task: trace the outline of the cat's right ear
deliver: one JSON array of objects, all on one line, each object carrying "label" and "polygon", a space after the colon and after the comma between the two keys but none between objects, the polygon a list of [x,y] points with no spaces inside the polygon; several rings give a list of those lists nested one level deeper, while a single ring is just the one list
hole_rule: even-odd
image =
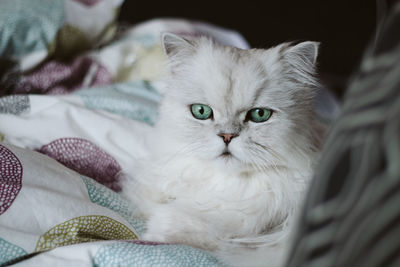
[{"label": "cat's right ear", "polygon": [[195,48],[194,46],[190,41],[183,38],[177,35],[170,33],[167,32],[162,34],[161,39],[162,46],[165,54],[170,58],[180,55],[184,56],[193,54],[195,52]]}]

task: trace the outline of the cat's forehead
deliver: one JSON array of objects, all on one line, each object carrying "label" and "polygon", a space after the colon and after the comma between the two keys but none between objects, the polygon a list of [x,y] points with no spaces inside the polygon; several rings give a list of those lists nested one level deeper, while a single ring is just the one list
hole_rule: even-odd
[{"label": "cat's forehead", "polygon": [[279,54],[274,51],[246,50],[242,50],[230,47],[226,47],[208,48],[198,49],[189,67],[190,70],[186,73],[188,82],[186,90],[191,91],[187,95],[195,102],[201,102],[222,110],[228,111],[230,110],[235,111],[257,105],[257,101],[262,101],[261,97],[266,97],[265,90],[273,90],[275,81],[274,73],[279,66]]}]

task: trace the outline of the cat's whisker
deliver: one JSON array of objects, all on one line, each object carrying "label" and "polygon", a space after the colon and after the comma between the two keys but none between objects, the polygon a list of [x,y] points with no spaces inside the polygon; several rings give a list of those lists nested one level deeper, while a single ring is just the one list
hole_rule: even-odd
[{"label": "cat's whisker", "polygon": [[[279,172],[278,173],[279,168],[276,162],[276,161],[281,162],[281,156],[271,148],[269,148],[265,146],[255,142],[252,142],[257,146],[253,147],[254,149],[249,150],[252,156],[252,165],[258,170],[262,172],[273,171],[278,174]],[[265,156],[266,152],[272,156],[275,160],[268,160]]]},{"label": "cat's whisker", "polygon": [[194,147],[193,143],[190,144],[186,145],[177,150],[176,152],[171,155],[168,156],[165,160],[164,164],[166,165],[170,163],[176,158],[180,157],[185,154],[190,155],[193,153],[190,153],[201,147],[200,145]]},{"label": "cat's whisker", "polygon": [[283,157],[277,152],[272,148],[261,144],[257,142],[255,142],[253,143],[260,147],[264,149],[267,152],[277,159],[279,161],[284,161]]},{"label": "cat's whisker", "polygon": [[[160,160],[160,165],[159,163],[156,167],[159,172],[163,173],[167,167],[168,169],[168,165],[176,159],[180,158],[183,155],[191,155],[193,151],[199,148],[200,147],[199,145],[195,146],[192,144],[188,144],[184,146],[183,146],[176,151],[176,152],[165,157]],[[141,172],[136,173],[136,176],[141,177],[148,177],[153,171],[154,173],[154,169],[142,169]],[[146,179],[135,179],[136,183],[147,183],[151,182]]]}]

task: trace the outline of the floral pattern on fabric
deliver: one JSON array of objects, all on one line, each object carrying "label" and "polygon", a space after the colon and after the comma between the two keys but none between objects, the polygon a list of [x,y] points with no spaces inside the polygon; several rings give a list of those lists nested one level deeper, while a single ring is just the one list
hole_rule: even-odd
[{"label": "floral pattern on fabric", "polygon": [[217,259],[212,256],[207,252],[192,247],[181,245],[167,245],[139,243],[125,242],[119,242],[113,244],[102,246],[94,257],[94,262],[95,266],[135,266],[139,267],[144,266],[155,266],[164,267],[170,266],[181,267],[202,266],[206,267],[217,266],[221,266]]},{"label": "floral pattern on fabric", "polygon": [[79,91],[76,94],[82,97],[82,99],[86,107],[92,109],[99,109],[103,110],[126,117],[144,122],[151,125],[155,124],[158,117],[158,106],[162,96],[149,83],[142,81],[135,81],[135,82],[116,84],[111,86],[87,89]]},{"label": "floral pattern on fabric", "polygon": [[27,254],[27,252],[23,249],[18,246],[11,243],[1,238],[0,239],[0,265],[2,266],[3,264],[8,265],[7,262],[9,262],[23,256]]},{"label": "floral pattern on fabric", "polygon": [[40,237],[36,245],[35,251],[43,251],[57,247],[80,243],[103,240],[114,240],[137,239],[137,237],[134,232],[124,225],[115,220],[105,216],[93,215],[83,216],[74,218],[58,225],[52,228]]},{"label": "floral pattern on fabric", "polygon": [[84,87],[90,87],[110,84],[112,81],[112,77],[106,69],[98,63],[88,57],[78,57],[71,63],[66,63],[59,61],[49,61],[31,73],[23,77],[15,86],[14,93],[23,94],[31,93],[40,94],[65,94],[70,93]]},{"label": "floral pattern on fabric", "polygon": [[145,226],[144,222],[140,220],[137,216],[137,212],[135,208],[119,195],[111,190],[99,184],[92,179],[82,176],[82,178],[88,190],[89,196],[92,202],[104,207],[108,208],[118,213],[123,218],[128,221],[138,235],[142,234],[145,230]]},{"label": "floral pattern on fabric", "polygon": [[7,96],[0,98],[0,113],[18,115],[20,115],[26,112],[29,112],[30,108],[30,105],[29,96],[25,95],[9,95],[11,96]]},{"label": "floral pattern on fabric", "polygon": [[0,56],[9,58],[22,57],[38,51],[46,50],[48,46],[54,39],[58,30],[62,25],[64,18],[64,0],[13,0],[11,1],[0,1],[0,25],[8,25],[5,27],[1,26],[0,37]]},{"label": "floral pattern on fabric", "polygon": [[96,145],[87,140],[79,138],[61,138],[41,147],[38,151],[56,160],[71,169],[81,174],[92,178],[111,189],[117,192],[121,190],[119,183],[118,174],[121,170],[121,167],[115,159]]},{"label": "floral pattern on fabric", "polygon": [[0,144],[0,215],[7,211],[8,208],[10,207],[20,191],[22,187],[22,181],[23,169],[21,163],[17,157],[8,149]]}]

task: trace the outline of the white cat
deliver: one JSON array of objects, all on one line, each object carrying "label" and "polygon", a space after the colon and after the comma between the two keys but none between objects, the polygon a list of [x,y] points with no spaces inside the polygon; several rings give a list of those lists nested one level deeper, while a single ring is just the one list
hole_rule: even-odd
[{"label": "white cat", "polygon": [[283,260],[291,221],[296,210],[300,207],[302,196],[313,174],[321,138],[321,129],[314,116],[312,101],[317,82],[314,76],[314,67],[319,45],[314,42],[305,42],[294,45],[286,43],[267,50],[258,49],[244,50],[219,45],[205,37],[189,40],[167,33],[162,36],[162,43],[169,62],[169,72],[165,95],[159,111],[160,116],[151,139],[148,158],[135,160],[123,183],[123,194],[137,205],[147,220],[148,228],[143,239],[154,241],[185,244],[211,251],[229,264],[236,266],[279,266]]}]

